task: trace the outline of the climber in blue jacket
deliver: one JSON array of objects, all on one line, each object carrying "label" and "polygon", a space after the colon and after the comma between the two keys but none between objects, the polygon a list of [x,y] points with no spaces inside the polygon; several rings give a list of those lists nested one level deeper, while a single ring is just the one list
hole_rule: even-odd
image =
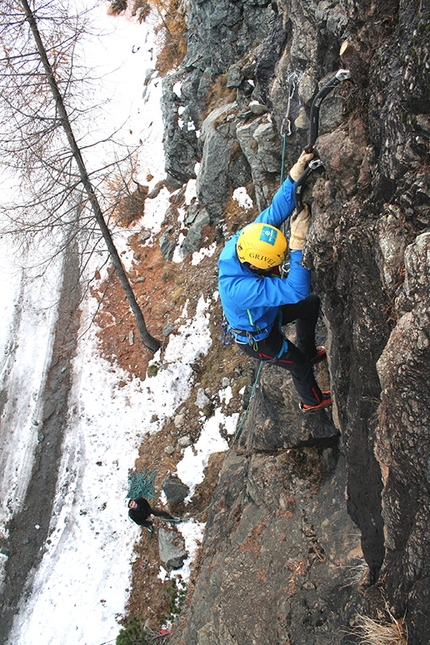
[{"label": "climber in blue jacket", "polygon": [[[284,280],[280,276],[279,268],[285,258],[288,245],[285,237],[279,228],[294,210],[294,192],[295,184],[314,155],[305,151],[291,169],[289,175],[275,195],[270,206],[260,213],[256,220],[235,234],[226,244],[219,258],[219,291],[224,313],[236,342],[245,353],[264,362],[269,362],[289,370],[301,400],[299,406],[302,412],[316,411],[332,404],[331,394],[320,390],[313,373],[313,364],[326,359],[325,347],[315,345],[315,332],[320,303],[318,296],[310,293],[310,271],[301,265],[302,252],[310,218],[307,205],[291,223],[290,250],[290,267],[288,275]],[[284,336],[281,327],[294,320],[296,324],[296,346]]]}]

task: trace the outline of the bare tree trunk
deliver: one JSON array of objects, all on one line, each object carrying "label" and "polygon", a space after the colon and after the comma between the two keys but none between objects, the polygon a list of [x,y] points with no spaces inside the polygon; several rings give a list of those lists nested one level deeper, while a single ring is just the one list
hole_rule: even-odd
[{"label": "bare tree trunk", "polygon": [[79,147],[75,138],[67,111],[44,46],[38,28],[36,20],[31,10],[27,0],[20,0],[34,39],[36,44],[37,50],[43,65],[48,82],[71,150],[78,167],[81,180],[90,202],[94,214],[101,231],[114,266],[135,318],[143,344],[150,352],[155,353],[160,347],[159,341],[150,335],[147,329],[142,312],[138,304],[105,220],[101,208],[90,179]]}]

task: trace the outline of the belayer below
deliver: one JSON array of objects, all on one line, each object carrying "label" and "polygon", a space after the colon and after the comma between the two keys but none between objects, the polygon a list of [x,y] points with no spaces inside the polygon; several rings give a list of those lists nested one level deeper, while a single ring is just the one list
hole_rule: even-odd
[{"label": "belayer below", "polygon": [[156,508],[152,508],[147,500],[141,497],[136,497],[138,498],[129,500],[128,505],[129,510],[128,515],[138,525],[146,527],[152,535],[153,530],[153,526],[152,522],[149,518],[153,516],[159,517],[171,522],[177,523],[179,518],[175,518],[165,511]]},{"label": "belayer below", "polygon": [[[259,360],[277,365],[290,371],[296,389],[301,399],[299,406],[302,412],[317,411],[332,404],[331,391],[321,392],[314,376],[312,365],[327,358],[324,347],[315,345],[315,331],[319,313],[320,301],[318,296],[310,293],[310,271],[301,265],[303,247],[310,219],[307,205],[291,223],[290,250],[290,270],[285,280],[280,277],[279,268],[285,258],[288,245],[285,237],[279,228],[294,210],[294,189],[297,181],[314,155],[303,152],[274,197],[270,206],[260,213],[256,220],[235,234],[226,244],[219,258],[219,291],[225,316],[236,343],[246,354]],[[296,324],[296,346],[283,335],[281,328],[294,320]]]}]

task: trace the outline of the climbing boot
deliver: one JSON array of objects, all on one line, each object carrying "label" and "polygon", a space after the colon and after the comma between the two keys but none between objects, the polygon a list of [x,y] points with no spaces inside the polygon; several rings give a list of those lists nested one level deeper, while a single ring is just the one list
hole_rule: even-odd
[{"label": "climbing boot", "polygon": [[323,346],[317,346],[316,349],[317,353],[315,355],[311,360],[311,364],[314,365],[321,362],[325,360],[327,360],[327,356],[325,347]]},{"label": "climbing boot", "polygon": [[318,411],[331,405],[332,404],[331,391],[327,391],[322,393],[323,398],[322,398],[321,402],[316,405],[312,406],[301,402],[299,404],[299,409],[304,413]]}]

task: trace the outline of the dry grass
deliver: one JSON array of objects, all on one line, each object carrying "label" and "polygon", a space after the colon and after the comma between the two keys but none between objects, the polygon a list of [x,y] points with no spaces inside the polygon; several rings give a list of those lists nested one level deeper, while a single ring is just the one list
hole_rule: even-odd
[{"label": "dry grass", "polygon": [[141,186],[129,194],[124,196],[119,202],[114,212],[114,220],[124,227],[128,227],[141,218],[144,214],[145,202],[149,192],[147,186]]},{"label": "dry grass", "polygon": [[373,619],[367,616],[358,616],[357,620],[358,624],[357,630],[360,638],[361,645],[407,645],[407,636],[405,624],[403,619],[396,619],[386,607],[384,618],[379,621]]},{"label": "dry grass", "polygon": [[205,108],[202,115],[202,120],[213,110],[220,106],[235,102],[236,97],[236,89],[234,88],[229,89],[226,85],[227,81],[227,74],[224,74],[217,77],[205,98]]},{"label": "dry grass", "polygon": [[[368,566],[364,559],[360,557],[356,564],[350,566],[346,572],[344,584],[340,587],[343,589],[348,587],[352,585],[358,586],[360,582],[364,579],[368,570]],[[360,537],[359,535],[353,537],[359,542]]]},{"label": "dry grass", "polygon": [[111,0],[108,7],[107,11],[108,15],[117,15],[126,10],[127,8],[127,0]]},{"label": "dry grass", "polygon": [[[156,69],[160,76],[164,76],[173,69],[179,66],[185,56],[187,49],[186,42],[184,38],[184,34],[186,30],[185,18],[178,12],[175,19],[174,15],[169,19],[167,15],[165,21],[159,33],[161,41],[161,50],[157,58]],[[166,27],[166,22],[169,22],[171,26],[170,29]]]}]

